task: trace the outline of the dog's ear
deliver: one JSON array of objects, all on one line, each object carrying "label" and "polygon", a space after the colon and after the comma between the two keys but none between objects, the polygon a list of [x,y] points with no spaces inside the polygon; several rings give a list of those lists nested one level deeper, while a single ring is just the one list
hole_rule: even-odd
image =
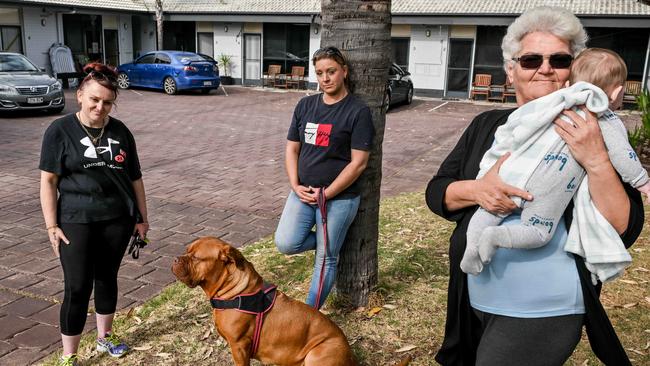
[{"label": "dog's ear", "polygon": [[227,263],[231,262],[235,264],[237,268],[243,270],[245,267],[245,259],[239,250],[231,246],[227,246],[222,249],[220,255],[221,260]]}]

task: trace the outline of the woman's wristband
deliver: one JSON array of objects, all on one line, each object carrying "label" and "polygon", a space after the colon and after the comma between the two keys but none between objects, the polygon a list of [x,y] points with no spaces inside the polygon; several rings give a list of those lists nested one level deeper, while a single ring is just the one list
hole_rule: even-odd
[{"label": "woman's wristband", "polygon": [[49,231],[51,229],[57,228],[58,226],[58,224],[54,224],[50,226],[48,226],[45,228]]}]

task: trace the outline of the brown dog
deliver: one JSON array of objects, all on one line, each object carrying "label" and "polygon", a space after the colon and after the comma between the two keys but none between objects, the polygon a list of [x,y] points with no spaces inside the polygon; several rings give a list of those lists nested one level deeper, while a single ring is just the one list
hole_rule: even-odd
[{"label": "brown dog", "polygon": [[[265,364],[319,366],[345,366],[356,365],[349,345],[341,329],[325,316],[307,305],[292,299],[278,291],[274,306],[265,316],[257,352],[251,356],[251,346],[255,329],[255,316],[232,309],[220,310],[213,310],[213,316],[218,333],[230,344],[233,360],[237,366],[248,365],[252,357]],[[263,279],[237,249],[214,237],[205,237],[192,242],[188,247],[185,254],[175,259],[172,270],[178,279],[190,287],[201,286],[209,299],[217,296],[224,299],[231,299],[240,294],[254,293],[262,287]]]}]

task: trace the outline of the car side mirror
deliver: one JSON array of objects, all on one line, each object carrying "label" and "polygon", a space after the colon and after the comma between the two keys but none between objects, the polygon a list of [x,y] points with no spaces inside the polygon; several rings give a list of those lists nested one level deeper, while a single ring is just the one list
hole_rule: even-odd
[{"label": "car side mirror", "polygon": [[41,72],[46,72],[46,68],[39,68]]},{"label": "car side mirror", "polygon": [[404,76],[410,76],[411,75],[410,72],[406,71],[404,72]]}]

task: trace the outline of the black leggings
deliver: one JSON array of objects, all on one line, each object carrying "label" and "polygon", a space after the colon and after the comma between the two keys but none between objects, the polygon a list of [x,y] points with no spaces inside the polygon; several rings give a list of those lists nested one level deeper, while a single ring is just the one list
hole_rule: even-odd
[{"label": "black leggings", "polygon": [[85,324],[89,302],[94,283],[95,294],[94,298],[96,313],[101,314],[111,314],[115,312],[117,300],[117,274],[130,237],[134,230],[135,220],[128,216],[115,219],[84,224],[64,223],[59,225],[70,242],[69,246],[61,241],[60,248],[60,258],[63,269],[65,287],[64,298],[60,313],[61,334],[71,336],[81,334]]},{"label": "black leggings", "polygon": [[534,366],[561,366],[565,364],[580,340],[584,314],[548,317],[544,318],[517,318],[486,313],[474,309],[475,313],[481,321],[483,332],[477,352],[476,366],[517,366],[521,365]]}]

